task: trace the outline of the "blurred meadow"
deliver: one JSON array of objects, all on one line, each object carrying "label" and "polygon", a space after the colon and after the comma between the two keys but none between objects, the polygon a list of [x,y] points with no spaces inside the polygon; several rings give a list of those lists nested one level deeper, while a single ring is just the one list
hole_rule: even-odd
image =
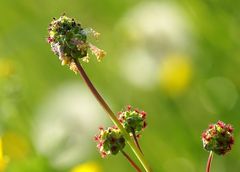
[{"label": "blurred meadow", "polygon": [[[57,57],[51,52],[50,47],[46,40],[47,36],[47,28],[53,16],[57,18],[63,13],[76,19],[85,27],[90,27],[101,33],[100,40],[93,42],[108,53],[106,57],[100,64],[93,56],[88,64],[82,63],[92,81],[116,113],[128,104],[148,112],[148,126],[140,139],[140,143],[154,172],[204,172],[208,154],[202,147],[201,134],[210,124],[219,120],[233,124],[235,131],[235,144],[232,151],[225,156],[214,156],[212,172],[237,172],[240,168],[240,139],[239,135],[240,127],[240,103],[239,99],[240,79],[238,75],[240,71],[240,15],[239,11],[240,1],[221,1],[210,0],[206,1],[190,0],[175,1],[127,0],[73,0],[63,1],[43,0],[39,1],[29,0],[2,0],[0,7],[1,20],[0,25],[0,172],[117,172],[134,171],[121,154],[102,159],[96,148],[93,137],[101,125],[113,125],[78,75],[69,70],[67,66],[62,67]],[[126,146],[126,150],[135,159],[130,149]]]}]

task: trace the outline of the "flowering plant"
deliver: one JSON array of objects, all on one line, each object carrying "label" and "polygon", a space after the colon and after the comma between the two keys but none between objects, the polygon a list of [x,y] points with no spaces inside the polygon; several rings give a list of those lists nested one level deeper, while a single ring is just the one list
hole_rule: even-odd
[{"label": "flowering plant", "polygon": [[88,49],[96,56],[98,61],[99,61],[104,57],[106,53],[102,50],[93,45],[87,41],[88,35],[91,34],[95,37],[97,37],[100,35],[92,29],[85,29],[78,23],[72,18],[63,15],[58,19],[53,18],[53,20],[50,24],[48,30],[48,42],[51,46],[51,48],[55,55],[57,55],[63,66],[64,64],[68,65],[75,73],[79,73],[86,84],[92,93],[103,108],[107,113],[109,117],[115,125],[111,127],[106,130],[102,129],[100,130],[100,134],[95,137],[95,139],[98,143],[98,147],[103,157],[109,154],[117,154],[118,152],[122,152],[124,156],[136,170],[140,172],[140,169],[127,154],[122,150],[125,146],[125,142],[129,145],[140,162],[146,171],[151,172],[150,168],[144,158],[136,138],[133,140],[130,135],[130,133],[134,135],[142,130],[146,125],[144,114],[137,113],[137,111],[129,112],[131,111],[125,113],[126,121],[121,121],[120,116],[119,120],[111,109],[106,102],[99,93],[90,80],[78,60],[89,61]]},{"label": "flowering plant", "polygon": [[233,131],[234,130],[232,126],[229,124],[225,124],[224,122],[220,121],[219,121],[215,124],[213,124],[209,125],[208,129],[203,132],[202,135],[203,146],[205,150],[210,151],[210,152],[207,165],[206,172],[209,172],[210,170],[211,163],[213,154],[214,153],[218,155],[224,155],[232,149],[232,145],[234,144]]}]

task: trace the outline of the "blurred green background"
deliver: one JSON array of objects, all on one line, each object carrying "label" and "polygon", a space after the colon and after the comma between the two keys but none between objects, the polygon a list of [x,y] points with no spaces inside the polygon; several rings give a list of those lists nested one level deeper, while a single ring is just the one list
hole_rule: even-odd
[{"label": "blurred green background", "polygon": [[[206,1],[190,0],[177,1],[101,0],[75,0],[63,1],[43,0],[39,1],[23,0],[2,1],[0,8],[1,21],[0,26],[0,135],[2,139],[3,158],[0,154],[0,168],[5,167],[5,172],[87,172],[117,172],[134,171],[122,155],[112,156],[102,160],[92,139],[100,125],[113,125],[80,78],[71,71],[66,66],[62,67],[57,57],[52,53],[46,40],[47,36],[47,27],[53,17],[58,17],[65,12],[68,16],[73,17],[85,27],[91,27],[101,33],[99,41],[89,40],[107,52],[106,58],[99,64],[93,56],[88,64],[83,63],[84,67],[95,85],[116,113],[129,104],[148,113],[148,126],[139,142],[154,172],[199,172],[204,171],[208,154],[202,147],[201,134],[210,124],[221,120],[227,123],[231,123],[235,128],[235,144],[232,151],[224,157],[215,156],[213,161],[212,172],[230,172],[239,171],[240,165],[238,161],[240,154],[239,131],[240,125],[239,96],[240,80],[239,75],[240,69],[240,16],[239,9],[240,1],[221,1],[210,0]],[[125,149],[134,157],[129,148]]]}]

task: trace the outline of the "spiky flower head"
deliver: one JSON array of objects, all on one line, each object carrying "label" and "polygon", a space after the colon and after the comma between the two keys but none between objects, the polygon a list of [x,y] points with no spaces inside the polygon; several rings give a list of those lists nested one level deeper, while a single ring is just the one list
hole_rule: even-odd
[{"label": "spiky flower head", "polygon": [[53,18],[53,20],[50,24],[48,28],[48,42],[51,46],[52,50],[59,58],[63,66],[65,64],[69,65],[71,70],[75,71],[76,68],[74,62],[73,64],[73,59],[82,59],[83,61],[87,61],[89,60],[88,51],[89,50],[96,56],[99,61],[104,57],[106,53],[102,50],[93,45],[87,41],[87,37],[90,33],[91,34],[95,37],[99,37],[99,33],[98,33],[92,29],[83,29],[81,25],[78,23],[72,18],[63,15],[58,19]]},{"label": "spiky flower head", "polygon": [[124,110],[118,113],[118,119],[120,122],[124,127],[127,131],[128,133],[133,134],[137,134],[135,135],[140,136],[140,132],[145,128],[146,128],[147,124],[146,121],[146,117],[147,113],[145,111],[141,111],[137,109],[132,109],[132,108],[129,104]]},{"label": "spiky flower head", "polygon": [[103,158],[111,154],[115,155],[125,147],[125,140],[122,134],[118,128],[114,126],[115,127],[110,127],[106,129],[105,129],[101,127],[99,128],[99,132],[94,138],[97,143],[97,148],[99,149],[100,153]]},{"label": "spiky flower head", "polygon": [[208,126],[210,127],[202,133],[202,138],[204,149],[206,149],[208,151],[212,151],[217,154],[219,155],[223,155],[230,151],[234,143],[233,132],[233,127],[229,124],[225,124],[224,122],[220,121],[219,120],[216,124],[212,124]]}]

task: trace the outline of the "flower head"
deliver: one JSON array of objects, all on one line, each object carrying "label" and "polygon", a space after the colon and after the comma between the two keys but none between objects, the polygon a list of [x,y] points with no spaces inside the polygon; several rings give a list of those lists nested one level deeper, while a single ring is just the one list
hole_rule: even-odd
[{"label": "flower head", "polygon": [[92,29],[83,29],[81,25],[78,23],[72,18],[63,15],[58,19],[53,18],[53,20],[50,24],[48,30],[48,37],[47,41],[51,46],[53,52],[58,56],[60,61],[61,61],[62,65],[66,64],[70,66],[70,69],[74,71],[76,68],[74,62],[73,64],[73,59],[81,59],[84,61],[88,61],[89,57],[88,56],[88,50],[92,51],[92,53],[96,55],[98,60],[101,60],[104,55],[106,54],[103,50],[99,49],[88,42],[87,43],[87,38],[88,34],[90,34],[97,38],[100,34]]},{"label": "flower head", "polygon": [[106,129],[105,129],[101,127],[99,128],[100,132],[100,133],[95,136],[94,138],[97,143],[97,147],[99,150],[102,156],[102,157],[106,157],[107,155],[111,154],[115,155],[125,147],[125,140],[122,134],[118,128],[114,126],[115,127],[110,127]]},{"label": "flower head", "polygon": [[127,131],[129,133],[133,134],[137,133],[137,136],[139,136],[139,134],[147,125],[146,121],[146,117],[147,113],[145,111],[141,111],[137,109],[132,109],[132,108],[129,104],[125,110],[118,113],[118,118],[119,120]]},{"label": "flower head", "polygon": [[219,121],[215,124],[211,124],[207,130],[202,133],[202,138],[204,149],[206,149],[208,151],[212,151],[217,154],[219,155],[223,155],[230,151],[234,143],[233,132],[233,128],[230,124],[226,124],[221,121]]}]

